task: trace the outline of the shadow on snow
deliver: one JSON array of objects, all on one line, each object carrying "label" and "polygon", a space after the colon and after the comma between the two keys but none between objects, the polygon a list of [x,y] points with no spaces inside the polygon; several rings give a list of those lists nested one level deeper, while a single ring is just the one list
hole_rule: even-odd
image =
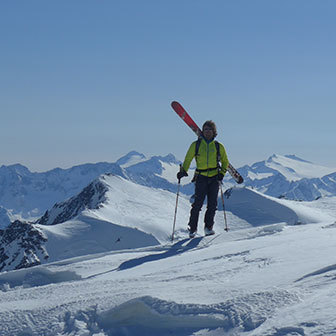
[{"label": "shadow on snow", "polygon": [[[172,245],[166,252],[160,253],[150,255],[129,260],[122,263],[117,269],[119,271],[130,269],[141,265],[145,263],[151,262],[164,259],[175,256],[182,253],[192,249],[198,246],[201,241],[203,237],[198,237],[191,240],[187,239],[182,240]],[[184,243],[188,241],[189,241],[185,246]]]}]

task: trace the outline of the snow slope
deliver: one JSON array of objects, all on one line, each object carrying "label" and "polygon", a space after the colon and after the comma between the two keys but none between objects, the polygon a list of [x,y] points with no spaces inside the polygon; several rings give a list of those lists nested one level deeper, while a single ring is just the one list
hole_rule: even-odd
[{"label": "snow slope", "polygon": [[[171,238],[176,195],[166,191],[142,186],[118,176],[109,174],[101,176],[86,187],[77,195],[63,202],[55,204],[53,208],[47,211],[35,225],[17,221],[15,225],[9,226],[0,237],[2,248],[0,252],[0,270],[7,271],[29,266],[30,260],[32,265],[60,260],[67,258],[122,249],[131,249],[167,243]],[[316,209],[307,208],[304,204],[269,197],[248,188],[241,187],[227,190],[225,194],[225,204],[231,230],[235,230],[278,223],[287,224],[317,223],[321,221],[331,221],[333,217]],[[175,235],[177,239],[185,237],[190,208],[189,200],[181,194],[179,198]],[[199,234],[204,233],[201,222],[199,228]],[[224,227],[223,216],[220,227]],[[221,200],[218,208],[222,209]],[[44,252],[39,259],[40,251]],[[22,254],[22,246],[26,248]],[[200,217],[204,215],[205,208]]]},{"label": "snow slope", "polygon": [[312,163],[299,158],[294,155],[287,155],[283,156],[274,154],[265,161],[258,162],[250,166],[245,166],[239,169],[240,172],[244,178],[244,184],[257,190],[263,193],[271,196],[284,198],[303,201],[311,201],[321,197],[332,196],[336,195],[336,168],[331,168]]},{"label": "snow slope", "polygon": [[148,160],[145,156],[145,155],[135,151],[132,151],[130,152],[116,161],[116,164],[123,168],[127,168],[131,166],[147,160]]},{"label": "snow slope", "polygon": [[[136,184],[119,176],[113,175],[104,175],[89,185],[94,187],[88,199],[84,199],[82,193],[66,201],[50,210],[48,220],[42,223],[47,225],[35,225],[38,229],[42,231],[48,240],[45,246],[49,254],[50,261],[76,256],[114,250],[128,249],[160,244],[169,240],[172,232],[173,218],[175,202],[175,195],[167,191],[154,189]],[[190,206],[188,200],[181,197],[179,201],[179,214],[186,219]],[[179,219],[176,224],[177,237],[185,233],[186,225]],[[69,218],[64,222],[57,222],[54,226],[54,218]],[[78,198],[82,204],[87,203],[86,207],[79,206]],[[79,207],[79,211],[69,213],[69,209],[73,210]]]},{"label": "snow slope", "polygon": [[290,182],[299,180],[305,178],[321,178],[326,175],[336,172],[336,168],[327,167],[316,164],[302,159],[294,155],[280,155],[274,154],[267,159],[267,160],[255,163],[251,167],[247,166],[244,166],[243,169],[245,172],[246,176],[252,180],[257,179],[262,179],[273,176],[280,173],[282,175]]},{"label": "snow slope", "polygon": [[326,175],[333,173],[336,169],[322,166],[305,160],[301,159],[294,155],[287,155],[283,156],[273,154],[266,162],[266,166],[272,169],[277,170],[283,175],[290,181],[295,181],[304,178],[320,178]]},{"label": "snow slope", "polygon": [[[47,239],[45,246],[49,256],[48,262],[71,257],[122,249],[130,249],[167,243],[171,237],[176,198],[175,194],[165,191],[142,186],[116,175],[103,175],[87,187],[78,195],[60,204],[56,204],[48,213],[47,221],[40,220],[41,225],[34,225]],[[321,211],[307,208],[303,205],[294,202],[276,199],[246,188],[234,188],[227,191],[225,202],[231,224],[233,230],[276,223],[297,224],[332,220],[332,216],[324,215]],[[185,237],[190,208],[189,200],[181,194],[179,198],[175,237],[179,239]],[[198,233],[203,234],[201,218]],[[202,218],[205,211],[205,206],[200,217]],[[90,197],[86,199],[83,194]],[[62,219],[57,222],[55,218]]]},{"label": "snow slope", "polygon": [[[252,189],[244,187],[234,187],[225,191],[225,208],[238,217],[244,220],[252,226],[257,226],[282,222],[292,225],[311,223],[317,223],[323,221],[328,221],[332,220],[332,216],[316,209],[315,210],[306,208],[311,202],[294,202],[289,200],[279,199],[266,195]],[[219,201],[220,209],[222,209],[221,203]]]},{"label": "snow slope", "polygon": [[124,177],[124,174],[121,167],[114,163],[106,163],[103,162],[94,164],[85,164],[66,169],[57,168],[43,173],[32,173],[25,167],[21,165],[0,166],[0,205],[9,210],[13,215],[17,215],[17,219],[24,218],[28,220],[39,217],[56,202],[59,202],[78,193],[93,180],[102,174],[109,173],[113,173]]},{"label": "snow slope", "polygon": [[336,239],[336,224],[330,222],[297,226],[271,225],[233,231],[206,238],[199,237],[192,240],[183,239],[171,244],[83,256],[33,268],[0,274],[0,283],[2,287],[0,294],[0,334],[7,335],[154,335],[200,336],[229,335],[334,335],[336,331],[333,303],[336,299],[336,267],[333,253]]},{"label": "snow slope", "polygon": [[[312,202],[296,202],[267,197],[248,188],[236,188],[227,193],[226,203],[229,232],[224,231],[223,212],[218,210],[215,220],[216,236],[185,239],[185,227],[190,207],[188,200],[181,196],[177,216],[177,240],[169,242],[176,195],[170,192],[141,186],[117,176],[105,175],[98,180],[107,187],[101,206],[80,211],[75,217],[63,223],[36,226],[48,240],[46,245],[51,263],[20,270],[0,273],[0,335],[44,335],[147,336],[162,335],[187,336],[252,335],[264,336],[297,335],[335,335],[336,331],[333,302],[336,302],[336,267],[335,263],[336,219],[335,198],[322,199]],[[199,234],[203,233],[200,219]]]}]

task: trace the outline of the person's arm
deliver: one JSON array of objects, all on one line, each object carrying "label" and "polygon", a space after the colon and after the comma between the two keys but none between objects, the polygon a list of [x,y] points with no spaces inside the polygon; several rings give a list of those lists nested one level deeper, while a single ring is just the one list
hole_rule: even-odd
[{"label": "person's arm", "polygon": [[196,142],[193,142],[190,146],[185,157],[183,164],[182,163],[182,168],[183,168],[185,172],[187,172],[193,159],[195,156],[195,150]]},{"label": "person's arm", "polygon": [[221,165],[221,169],[220,173],[224,175],[225,175],[226,172],[228,167],[229,163],[225,148],[224,147],[221,143],[220,145],[220,149]]}]

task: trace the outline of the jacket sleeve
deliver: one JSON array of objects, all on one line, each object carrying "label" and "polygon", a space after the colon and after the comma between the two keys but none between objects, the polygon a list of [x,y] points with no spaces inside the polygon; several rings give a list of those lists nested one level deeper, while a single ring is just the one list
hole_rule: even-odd
[{"label": "jacket sleeve", "polygon": [[226,172],[228,167],[229,163],[225,148],[224,147],[221,143],[220,145],[220,149],[221,163],[221,172],[224,176]]},{"label": "jacket sleeve", "polygon": [[196,142],[193,142],[190,146],[185,157],[184,161],[182,166],[185,171],[187,172],[193,159],[195,156],[195,150]]}]

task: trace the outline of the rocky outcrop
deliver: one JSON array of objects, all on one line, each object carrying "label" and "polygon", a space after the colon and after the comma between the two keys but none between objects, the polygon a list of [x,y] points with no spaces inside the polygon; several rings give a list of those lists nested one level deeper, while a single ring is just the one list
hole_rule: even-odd
[{"label": "rocky outcrop", "polygon": [[3,271],[15,270],[34,266],[38,265],[47,260],[49,256],[44,246],[47,239],[39,229],[33,224],[16,220],[5,229],[0,231],[0,272]]},{"label": "rocky outcrop", "polygon": [[105,200],[106,198],[105,194],[107,190],[107,186],[103,182],[103,177],[96,180],[91,183],[86,187],[77,195],[73,197],[68,200],[61,203],[56,203],[51,210],[47,210],[43,216],[37,222],[38,224],[49,225],[53,225],[65,222],[74,218],[85,209],[98,209]]}]

